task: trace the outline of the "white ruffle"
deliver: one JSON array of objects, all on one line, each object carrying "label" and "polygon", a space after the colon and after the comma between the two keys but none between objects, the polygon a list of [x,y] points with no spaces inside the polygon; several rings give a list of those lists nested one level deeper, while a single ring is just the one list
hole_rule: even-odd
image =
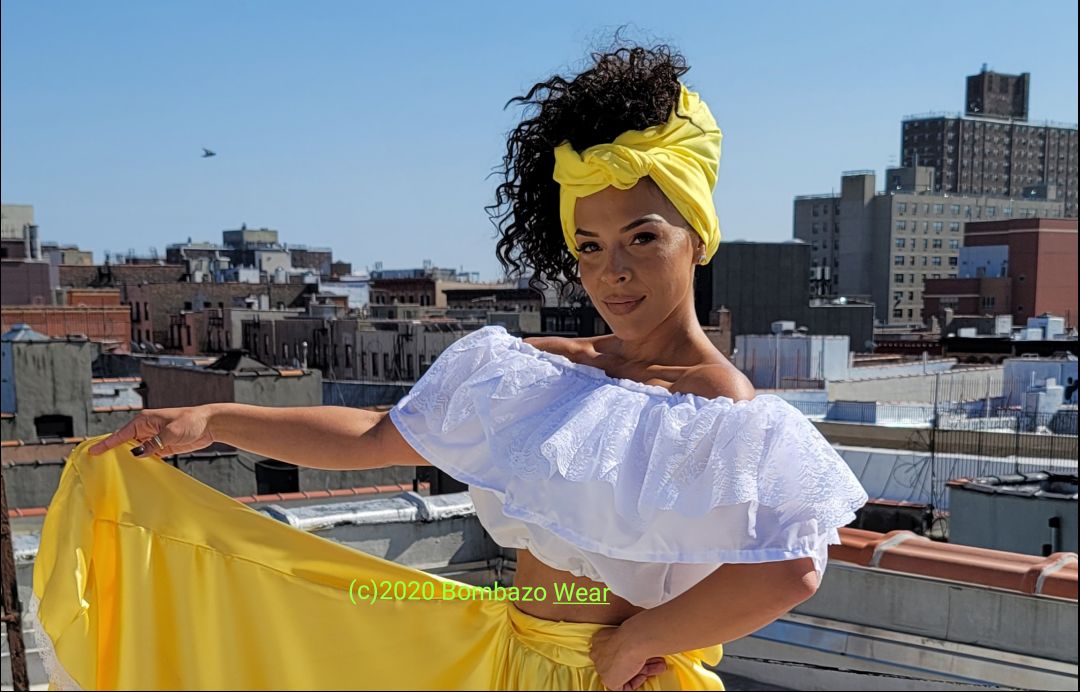
[{"label": "white ruffle", "polygon": [[[812,557],[819,572],[824,572],[828,544],[838,542],[837,528],[851,522],[868,496],[839,455],[809,421],[785,400],[769,394],[738,402],[724,396],[712,399],[606,375],[604,371],[531,346],[499,326],[487,326],[452,344],[388,414],[402,435],[424,458],[454,477],[491,494],[472,492],[480,520],[493,536],[530,546],[564,569],[571,558],[566,542],[578,550],[623,562],[698,564],[697,572],[729,562],[748,563]],[[587,554],[574,572],[612,584]],[[490,511],[493,497],[501,503],[502,516],[519,524],[514,528]]]},{"label": "white ruffle", "polygon": [[50,689],[79,691],[83,689],[74,680],[59,661],[52,640],[43,627],[38,616],[40,603],[37,593],[31,592],[30,600],[22,615],[33,635],[35,643],[50,685]]}]

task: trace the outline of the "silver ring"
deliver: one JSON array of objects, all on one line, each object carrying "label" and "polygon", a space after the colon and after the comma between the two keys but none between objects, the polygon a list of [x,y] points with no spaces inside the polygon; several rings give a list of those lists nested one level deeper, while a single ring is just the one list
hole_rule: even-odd
[{"label": "silver ring", "polygon": [[154,443],[159,449],[163,449],[164,446],[158,435],[154,435],[150,441]]}]

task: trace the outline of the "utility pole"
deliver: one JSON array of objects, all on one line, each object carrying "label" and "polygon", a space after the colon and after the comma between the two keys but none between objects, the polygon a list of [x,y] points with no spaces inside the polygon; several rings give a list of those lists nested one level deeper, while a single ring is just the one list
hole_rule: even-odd
[{"label": "utility pole", "polygon": [[8,512],[5,477],[4,473],[0,472],[0,554],[3,570],[0,582],[4,611],[2,619],[6,626],[10,657],[13,686],[14,690],[29,690],[25,647],[22,637],[22,610],[18,595],[17,578],[14,557],[12,536]]}]

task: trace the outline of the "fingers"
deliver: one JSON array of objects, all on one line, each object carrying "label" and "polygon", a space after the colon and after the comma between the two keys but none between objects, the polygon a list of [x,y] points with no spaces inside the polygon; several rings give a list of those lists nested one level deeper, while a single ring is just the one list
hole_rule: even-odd
[{"label": "fingers", "polygon": [[648,659],[641,672],[647,675],[655,675],[664,672],[667,667],[667,662],[661,657]]},{"label": "fingers", "polygon": [[89,452],[92,455],[97,455],[105,452],[127,441],[135,438],[137,433],[137,424],[140,419],[138,417],[130,421],[119,430],[115,432],[105,439],[90,447]]},{"label": "fingers", "polygon": [[134,439],[143,443],[139,446],[132,448],[133,456],[144,456],[148,454],[159,453],[167,446],[167,442],[162,438],[160,446],[152,441],[155,435],[165,436],[164,431],[159,430],[160,422],[143,413],[131,420],[119,430],[89,449],[90,455],[98,455]]}]

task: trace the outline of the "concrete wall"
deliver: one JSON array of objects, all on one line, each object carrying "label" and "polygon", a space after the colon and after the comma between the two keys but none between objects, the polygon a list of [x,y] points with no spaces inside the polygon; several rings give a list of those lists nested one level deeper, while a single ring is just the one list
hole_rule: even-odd
[{"label": "concrete wall", "polygon": [[316,369],[302,375],[284,377],[264,375],[254,376],[235,376],[233,401],[264,406],[317,406],[322,404],[322,376]]},{"label": "concrete wall", "polygon": [[853,368],[849,371],[845,372],[844,376],[836,379],[841,380],[850,380],[887,379],[912,375],[932,374],[942,372],[949,372],[957,362],[955,359],[936,360],[921,362],[912,362],[882,365],[866,365]]},{"label": "concrete wall", "polygon": [[[927,452],[837,446],[836,449],[863,486],[870,498],[934,505],[936,509],[949,510],[951,497],[946,493],[947,480],[966,477],[1010,475],[1017,472],[1018,463],[1010,458],[996,458],[950,453],[938,453],[932,458]],[[1047,460],[1028,460],[1018,465],[1021,472],[1045,471],[1076,474],[1076,462],[1065,459]]]},{"label": "concrete wall", "polygon": [[834,561],[830,563],[820,589],[813,597],[796,608],[794,612],[873,626],[955,642],[980,645],[1003,651],[1077,663],[1077,603],[998,590],[912,575],[858,567]]},{"label": "concrete wall", "polygon": [[95,434],[90,422],[92,394],[91,383],[92,363],[101,349],[99,345],[88,341],[55,341],[12,342],[10,352],[17,410],[10,439],[33,441],[38,439],[35,418],[46,415],[60,415],[72,417],[72,436]]},{"label": "concrete wall", "polygon": [[[909,403],[932,403],[936,400],[944,407],[949,402],[969,401],[987,397],[997,397],[1003,392],[1003,372],[1000,366],[974,369],[952,370],[946,372],[921,374],[904,373],[905,368],[900,368],[900,376],[828,382],[829,400],[858,401],[883,401]],[[928,369],[944,368],[944,365],[927,365]]]}]

